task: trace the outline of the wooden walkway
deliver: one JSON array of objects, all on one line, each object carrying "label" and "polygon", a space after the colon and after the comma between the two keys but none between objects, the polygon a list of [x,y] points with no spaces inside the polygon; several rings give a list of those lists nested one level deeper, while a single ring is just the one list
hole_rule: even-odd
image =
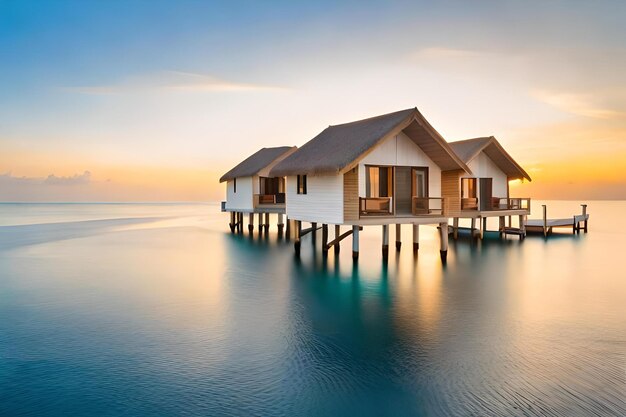
[{"label": "wooden walkway", "polygon": [[551,219],[547,218],[547,210],[546,205],[543,205],[543,219],[531,219],[526,221],[525,227],[528,232],[532,232],[543,233],[545,237],[552,233],[554,228],[564,228],[562,227],[572,228],[572,232],[575,233],[580,232],[582,223],[585,234],[588,230],[588,222],[589,216],[586,211],[587,205],[583,203],[582,208],[582,214],[573,216],[568,218]]}]

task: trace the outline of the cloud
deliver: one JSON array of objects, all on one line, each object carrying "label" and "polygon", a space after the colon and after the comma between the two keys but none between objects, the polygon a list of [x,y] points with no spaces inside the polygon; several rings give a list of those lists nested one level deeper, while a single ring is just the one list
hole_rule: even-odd
[{"label": "cloud", "polygon": [[216,92],[243,92],[266,91],[283,91],[288,89],[284,87],[254,83],[249,83],[226,80],[211,75],[177,71],[162,71],[156,73],[146,74],[140,77],[129,78],[120,82],[109,85],[79,86],[63,87],[65,91],[89,95],[112,95],[133,93],[170,91],[207,93]]},{"label": "cloud", "polygon": [[72,176],[58,176],[51,174],[44,180],[44,184],[53,185],[69,185],[88,184],[91,180],[91,173],[88,171],[84,171],[83,174],[76,174]]},{"label": "cloud", "polygon": [[71,176],[59,176],[52,174],[48,175],[48,177],[25,177],[27,176],[17,177],[13,176],[11,172],[8,172],[4,174],[0,174],[0,186],[17,185],[39,185],[43,186],[66,185],[85,185],[91,183],[91,175],[90,171],[85,171],[81,174],[75,174]]},{"label": "cloud", "polygon": [[423,48],[413,53],[413,57],[418,58],[448,59],[453,58],[457,59],[460,58],[474,58],[483,56],[488,55],[488,53],[481,51],[465,49],[461,49],[444,47],[426,47],[428,48]]},{"label": "cloud", "polygon": [[590,94],[586,94],[563,92],[557,92],[545,90],[534,90],[529,94],[536,99],[552,106],[562,111],[569,113],[597,119],[611,119],[619,117],[623,117],[626,113],[612,109],[607,108],[598,104],[598,100],[597,96]]}]

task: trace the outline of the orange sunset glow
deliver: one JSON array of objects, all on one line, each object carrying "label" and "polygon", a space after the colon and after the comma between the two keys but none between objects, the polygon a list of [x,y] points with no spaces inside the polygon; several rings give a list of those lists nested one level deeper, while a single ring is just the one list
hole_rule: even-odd
[{"label": "orange sunset glow", "polygon": [[[302,145],[329,125],[416,106],[448,142],[493,134],[534,179],[531,183],[511,185],[513,192],[534,198],[585,199],[626,199],[626,54],[623,29],[612,13],[584,7],[559,8],[546,5],[541,17],[520,5],[484,5],[473,9],[461,2],[456,7],[442,6],[432,9],[394,5],[363,10],[358,23],[350,19],[351,9],[337,5],[288,16],[272,16],[235,25],[207,25],[189,15],[173,16],[165,28],[146,18],[133,21],[142,31],[129,30],[123,17],[119,31],[108,25],[109,12],[86,7],[77,11],[93,30],[82,36],[81,24],[58,26],[54,20],[15,11],[0,33],[0,52],[4,58],[0,78],[0,191],[1,201],[218,201],[225,195],[218,176],[263,146]],[[62,7],[49,12],[62,15],[66,10]]]}]

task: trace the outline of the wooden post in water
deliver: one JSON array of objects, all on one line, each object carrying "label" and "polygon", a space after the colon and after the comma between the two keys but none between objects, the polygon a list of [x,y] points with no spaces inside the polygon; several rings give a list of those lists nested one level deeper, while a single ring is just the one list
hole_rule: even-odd
[{"label": "wooden post in water", "polygon": [[[340,225],[335,225],[335,239],[338,239],[340,235]],[[334,246],[334,252],[335,254],[339,254],[340,252],[340,244],[338,241]]]},{"label": "wooden post in water", "polygon": [[277,218],[278,237],[282,237],[283,233],[284,225],[283,215],[282,213],[278,213]]},{"label": "wooden post in water", "polygon": [[229,226],[231,233],[234,233],[235,229],[235,212],[230,211],[230,221]]},{"label": "wooden post in water", "polygon": [[322,224],[322,252],[324,256],[327,256],[328,252],[328,225],[326,224]]},{"label": "wooden post in water", "polygon": [[456,241],[457,238],[458,240],[459,217],[454,217],[453,220],[453,237]]},{"label": "wooden post in water", "polygon": [[504,233],[505,225],[505,218],[504,216],[500,216],[499,219],[499,233],[501,238],[503,234]]},{"label": "wooden post in water", "polygon": [[487,227],[487,217],[483,217],[482,220],[481,236],[481,240],[484,236],[484,232],[486,231]]},{"label": "wooden post in water", "polygon": [[300,239],[301,225],[301,221],[297,220],[295,221],[294,234],[294,248],[296,256],[300,257],[300,252],[301,244]]},{"label": "wooden post in water", "polygon": [[547,207],[546,205],[542,205],[543,213],[543,228],[544,238],[547,237],[548,230],[547,225]]},{"label": "wooden post in water", "polygon": [[248,214],[248,229],[249,233],[252,233],[254,228],[254,215],[252,212]]},{"label": "wooden post in water", "polygon": [[402,241],[401,243],[401,224],[397,223],[399,224],[396,224],[396,235],[395,240],[396,238],[395,244],[397,252],[401,250]]},{"label": "wooden post in water", "polygon": [[587,233],[588,229],[587,210],[587,204],[582,204],[582,214],[584,218],[584,233]]},{"label": "wooden post in water", "polygon": [[315,246],[316,240],[316,236],[317,224],[316,222],[312,222],[311,225],[311,239],[313,246]]},{"label": "wooden post in water", "polygon": [[482,217],[479,217],[478,219],[479,233],[479,237],[482,241],[484,234],[484,229],[483,227],[485,222],[484,222]]},{"label": "wooden post in water", "polygon": [[448,223],[446,222],[444,223],[440,223],[439,227],[440,237],[440,252],[441,258],[443,263],[446,263],[447,259],[448,245]]},{"label": "wooden post in water", "polygon": [[419,226],[418,224],[414,224],[412,225],[413,233],[413,251],[416,255],[419,249]]},{"label": "wooden post in water", "polygon": [[264,226],[265,228],[265,232],[267,233],[269,232],[270,222],[270,215],[269,213],[265,213],[265,222]]},{"label": "wooden post in water", "polygon": [[263,229],[263,215],[262,213],[258,213],[258,224],[259,234],[262,233]]},{"label": "wooden post in water", "polygon": [[471,219],[471,237],[473,238],[475,235],[475,226],[476,220],[473,216]]},{"label": "wooden post in water", "polygon": [[382,225],[382,252],[383,260],[389,259],[388,258],[389,244],[389,226],[387,225]]},{"label": "wooden post in water", "polygon": [[357,260],[359,256],[359,230],[360,230],[358,225],[354,225],[353,227],[352,225],[352,254],[353,260]]},{"label": "wooden post in water", "polygon": [[291,234],[291,224],[292,220],[287,217],[286,220],[286,225],[285,236],[287,240],[290,240]]},{"label": "wooden post in water", "polygon": [[526,234],[525,229],[525,215],[519,215],[519,220],[520,236],[520,240],[525,238]]}]

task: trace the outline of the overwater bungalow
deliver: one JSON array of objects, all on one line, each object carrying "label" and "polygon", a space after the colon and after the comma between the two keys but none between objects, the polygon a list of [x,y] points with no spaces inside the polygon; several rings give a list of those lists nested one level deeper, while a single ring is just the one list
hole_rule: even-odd
[{"label": "overwater bungalow", "polygon": [[[322,223],[322,247],[325,254],[332,245],[338,252],[340,240],[352,234],[353,258],[359,258],[359,230],[365,226],[382,225],[382,248],[384,257],[388,255],[389,225],[396,225],[396,248],[400,249],[401,224],[412,225],[414,250],[419,248],[419,225],[436,225],[440,226],[441,254],[445,258],[448,246],[448,208],[442,194],[442,173],[457,172],[473,175],[471,170],[415,107],[392,113],[344,124],[330,126],[280,162],[270,172],[271,177],[286,177],[286,216],[296,222],[294,247],[299,254],[302,221],[311,223],[313,232]],[[328,243],[328,225],[335,225],[335,239]],[[340,234],[341,225],[351,226],[351,230]]]},{"label": "overwater bungalow", "polygon": [[283,146],[281,147],[263,148],[250,156],[226,173],[220,179],[220,183],[226,182],[227,196],[226,201],[222,202],[222,211],[230,212],[230,225],[231,231],[242,231],[244,213],[249,215],[248,226],[251,233],[254,227],[254,213],[258,214],[259,231],[269,230],[269,215],[275,213],[278,217],[278,229],[281,234],[284,225],[283,218],[286,198],[284,177],[269,174],[273,167],[297,150],[296,146]]},{"label": "overwater bungalow", "polygon": [[[450,206],[449,214],[453,219],[453,231],[456,239],[460,219],[470,219],[472,234],[476,231],[475,224],[478,219],[478,232],[482,238],[488,217],[499,217],[499,232],[518,234],[524,237],[526,217],[530,212],[530,198],[511,198],[509,190],[509,182],[515,180],[532,180],[528,174],[504,149],[494,136],[451,142],[450,146],[458,157],[470,168],[471,173],[462,170],[442,172],[443,190],[443,196],[447,198]],[[519,216],[519,228],[511,227],[511,216]],[[509,217],[509,227],[505,223],[506,217]]]}]

